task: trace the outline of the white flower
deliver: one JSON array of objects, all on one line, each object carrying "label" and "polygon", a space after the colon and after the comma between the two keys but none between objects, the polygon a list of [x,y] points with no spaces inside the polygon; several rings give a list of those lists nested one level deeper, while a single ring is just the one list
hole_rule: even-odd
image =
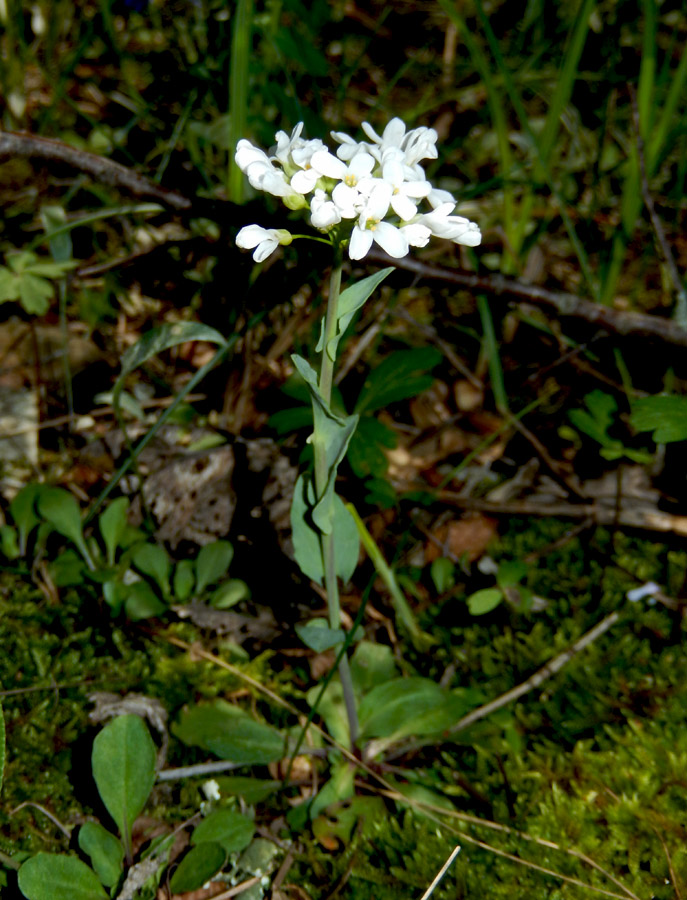
[{"label": "white flower", "polygon": [[407,240],[410,246],[424,247],[428,242],[432,234],[431,230],[426,226],[416,222],[407,224],[400,227],[401,232]]},{"label": "white flower", "polygon": [[338,158],[344,161],[349,161],[360,152],[365,152],[370,153],[370,147],[367,143],[356,141],[348,135],[342,132],[334,132],[330,132],[333,139],[340,145],[337,149],[336,154]]},{"label": "white flower", "polygon": [[311,216],[311,222],[312,226],[321,230],[325,230],[340,222],[342,218],[340,210],[324,190],[318,188],[310,202]]},{"label": "white flower", "polygon": [[406,180],[407,173],[403,163],[403,153],[397,149],[391,148],[383,154],[382,178],[392,186],[393,191],[390,203],[395,213],[403,220],[409,220],[417,214],[417,204],[412,201],[428,196],[432,189],[431,182],[424,180]]},{"label": "white flower", "polygon": [[385,151],[392,148],[403,150],[405,162],[412,167],[424,158],[434,159],[438,157],[436,142],[438,137],[437,133],[433,128],[422,127],[412,130],[406,134],[406,127],[402,120],[396,117],[387,124],[381,137],[376,132],[368,122],[362,123],[362,127],[368,137],[373,141],[376,146],[371,147],[369,152],[381,162]]},{"label": "white flower", "polygon": [[293,238],[289,231],[282,229],[266,229],[256,224],[242,227],[237,236],[236,245],[243,249],[254,249],[253,257],[256,262],[262,262],[272,254],[279,244],[286,245],[290,244]]},{"label": "white flower", "polygon": [[216,801],[220,800],[221,796],[218,781],[211,779],[202,784],[201,788],[208,801]]},{"label": "white flower", "polygon": [[242,139],[238,142],[235,154],[235,161],[239,168],[245,173],[250,164],[256,162],[261,162],[267,166],[271,166],[270,159],[264,151],[255,147],[247,139]]},{"label": "white flower", "polygon": [[357,222],[352,231],[349,246],[349,255],[351,259],[362,259],[368,252],[374,241],[393,258],[400,258],[408,254],[409,248],[409,238],[398,228],[392,224],[383,220],[388,211],[393,188],[387,182],[379,180],[372,189],[361,211]]},{"label": "white flower", "polygon": [[456,243],[473,247],[479,245],[481,241],[481,233],[478,225],[463,217],[449,214],[454,210],[454,204],[451,202],[440,205],[432,213],[424,214],[418,217],[417,222],[429,228],[432,234],[438,237],[450,240]]}]

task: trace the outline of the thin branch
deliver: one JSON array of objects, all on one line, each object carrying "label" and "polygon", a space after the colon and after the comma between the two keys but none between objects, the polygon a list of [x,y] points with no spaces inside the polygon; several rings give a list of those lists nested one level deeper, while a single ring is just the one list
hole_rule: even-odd
[{"label": "thin branch", "polygon": [[127,167],[104,157],[71,146],[60,141],[35,136],[24,133],[0,132],[0,160],[19,157],[66,164],[79,171],[90,175],[98,181],[115,187],[124,188],[135,196],[155,198],[167,207],[182,211],[190,210],[192,203],[190,199],[174,191],[163,188]]},{"label": "thin branch", "polygon": [[499,275],[482,276],[428,264],[409,257],[394,259],[375,249],[369,252],[366,259],[384,266],[390,265],[413,272],[428,279],[448,283],[472,291],[483,291],[495,297],[504,295],[542,307],[554,309],[559,316],[580,318],[614,333],[625,335],[647,335],[677,346],[687,347],[687,330],[676,328],[674,321],[657,316],[631,311],[618,310],[565,292],[557,292],[531,285]]}]

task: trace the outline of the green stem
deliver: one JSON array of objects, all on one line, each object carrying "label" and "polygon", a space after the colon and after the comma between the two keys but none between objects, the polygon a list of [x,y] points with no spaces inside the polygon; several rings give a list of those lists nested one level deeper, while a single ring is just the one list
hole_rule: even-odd
[{"label": "green stem", "polygon": [[[337,314],[342,272],[340,245],[335,245],[335,259],[330,278],[330,286],[325,320],[323,348],[319,379],[319,390],[327,405],[331,403],[335,356],[335,351],[330,357],[329,346],[336,347]],[[324,570],[324,576],[330,627],[334,630],[340,628],[341,611],[336,566],[336,534],[332,532],[328,534],[320,533]],[[339,671],[349,725],[351,745],[355,744],[359,731],[356,703],[349,663],[347,654],[343,654],[339,662]],[[318,499],[322,497],[326,490],[328,478],[328,468],[325,445],[319,441],[314,442],[315,486]]]}]

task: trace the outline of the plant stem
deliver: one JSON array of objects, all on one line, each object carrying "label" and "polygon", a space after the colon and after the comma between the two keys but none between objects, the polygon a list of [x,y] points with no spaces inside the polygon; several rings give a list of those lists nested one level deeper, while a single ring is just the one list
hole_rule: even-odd
[{"label": "plant stem", "polygon": [[[324,343],[320,367],[319,390],[326,404],[330,405],[331,399],[335,359],[330,358],[328,351],[330,341],[336,337],[338,300],[340,292],[342,267],[340,246],[336,244],[335,249],[335,259],[330,278],[330,284],[324,328]],[[321,533],[320,537],[324,567],[324,576],[330,628],[339,629],[341,624],[340,602],[336,566],[336,536],[333,531],[329,534]],[[339,661],[339,671],[349,726],[351,745],[355,744],[359,732],[356,704],[348,657],[345,653]],[[314,444],[315,472],[315,486],[318,499],[324,495],[327,486],[328,468],[326,453],[326,446],[318,441]]]}]

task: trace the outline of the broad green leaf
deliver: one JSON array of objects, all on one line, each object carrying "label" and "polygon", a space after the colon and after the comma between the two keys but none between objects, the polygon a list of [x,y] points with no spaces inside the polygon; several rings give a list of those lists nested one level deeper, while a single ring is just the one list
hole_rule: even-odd
[{"label": "broad green leaf", "polygon": [[464,699],[451,695],[432,680],[419,677],[397,678],[373,688],[361,701],[359,710],[361,738],[391,738],[398,739],[405,736],[431,734],[442,730],[457,721],[465,707]]},{"label": "broad green leaf", "polygon": [[398,675],[398,668],[391,647],[374,642],[363,640],[357,646],[351,658],[350,663],[351,674],[356,692],[362,695],[377,685],[390,681]]},{"label": "broad green leaf", "polygon": [[[319,584],[323,584],[324,572],[320,531],[311,524],[314,513],[314,488],[309,475],[300,475],[295,485],[291,511],[291,524],[295,558],[304,575]],[[358,563],[359,551],[359,535],[355,521],[339,496],[334,493],[334,502],[333,529],[336,541],[336,572],[345,584],[349,581]]]},{"label": "broad green leaf", "polygon": [[193,561],[188,559],[184,559],[179,562],[175,569],[173,580],[173,591],[175,598],[183,603],[189,599],[193,592],[195,584],[195,565]]},{"label": "broad green leaf", "polygon": [[42,487],[38,493],[37,504],[38,510],[42,517],[60,534],[71,540],[75,545],[90,568],[94,568],[91,556],[84,540],[81,513],[79,506],[74,496],[67,490],[55,487]]},{"label": "broad green leaf", "polygon": [[[379,284],[393,271],[393,267],[388,267],[377,272],[348,287],[340,295],[337,307],[337,318],[335,334],[328,342],[326,350],[327,354],[332,361],[336,361],[337,349],[339,340],[350,324],[354,315],[363,305]],[[316,350],[321,353],[324,349],[324,320],[321,334]]]},{"label": "broad green leaf", "polygon": [[75,268],[78,263],[74,260],[62,262],[38,261],[27,266],[24,273],[43,278],[54,279],[58,278],[62,276],[71,269]]},{"label": "broad green leaf", "polygon": [[16,560],[22,555],[20,549],[17,530],[9,525],[2,525],[0,528],[0,552],[7,560]]},{"label": "broad green leaf", "polygon": [[197,845],[203,842],[214,842],[220,844],[227,854],[244,850],[251,843],[255,830],[255,824],[251,818],[234,810],[221,808],[212,812],[197,825],[191,836],[191,844]]},{"label": "broad green leaf", "polygon": [[0,266],[0,303],[10,301],[14,301],[19,300],[20,290],[19,278],[11,271],[4,266]]},{"label": "broad green leaf", "polygon": [[227,573],[234,554],[234,549],[228,541],[218,540],[201,548],[196,559],[196,590],[199,595],[210,585],[216,583]]},{"label": "broad green leaf", "polygon": [[327,686],[320,700],[321,686],[316,685],[307,692],[306,698],[311,707],[316,706],[317,713],[324,721],[331,736],[340,743],[346,746],[350,746],[350,737],[348,721],[343,695],[343,690],[338,675],[335,675]]},{"label": "broad green leaf", "polygon": [[482,615],[490,612],[498,606],[503,601],[503,592],[498,588],[489,588],[477,591],[468,597],[467,600],[469,610],[472,615]]},{"label": "broad green leaf", "polygon": [[333,803],[341,803],[353,795],[354,789],[355,767],[350,764],[348,760],[343,760],[333,767],[330,779],[325,783],[311,803],[310,810],[310,816],[313,820],[324,810]]},{"label": "broad green leaf", "polygon": [[306,646],[318,653],[323,652],[342,643],[345,639],[345,632],[341,629],[331,629],[325,619],[315,619],[305,624],[295,624],[295,631]]},{"label": "broad green leaf", "polygon": [[24,272],[19,281],[19,293],[21,303],[26,312],[35,315],[44,315],[49,308],[54,292],[54,287],[52,283],[30,272]]},{"label": "broad green leaf", "polygon": [[122,715],[109,722],[95,738],[92,753],[92,764],[93,776],[102,801],[119,829],[126,852],[127,859],[131,860],[131,829],[135,820],[142,810],[149,796],[155,781],[156,751],[148,730],[142,719],[134,715]]},{"label": "broad green leaf", "polygon": [[228,609],[245,600],[250,598],[251,594],[250,589],[244,581],[239,579],[229,579],[212,592],[209,599],[209,604],[216,609]]},{"label": "broad green leaf", "polygon": [[518,584],[527,574],[529,570],[529,566],[524,562],[520,560],[511,560],[499,564],[496,576],[496,581],[500,588],[512,587]]},{"label": "broad green leaf", "polygon": [[99,528],[106,550],[107,565],[111,567],[115,565],[116,551],[126,530],[128,522],[127,517],[129,506],[129,500],[125,497],[119,497],[111,501],[99,518],[98,522]]},{"label": "broad green leaf", "polygon": [[343,847],[347,847],[354,831],[361,821],[368,823],[383,821],[388,815],[382,798],[374,796],[354,796],[349,799],[326,810],[326,814],[317,816],[312,823],[312,830],[315,837],[323,846],[330,848],[339,843]]},{"label": "broad green leaf", "polygon": [[56,854],[40,853],[25,862],[21,867],[18,874],[19,889],[28,900],[108,900],[108,896],[95,873],[84,863],[76,857]]},{"label": "broad green leaf", "polygon": [[245,711],[222,700],[218,700],[213,703],[200,704],[189,707],[182,712],[178,721],[172,725],[172,732],[185,743],[205,749],[216,754],[219,758],[247,765],[263,765],[283,758],[285,750],[285,739],[275,728],[255,720]]},{"label": "broad green leaf", "polygon": [[312,509],[312,521],[322,532],[329,534],[333,530],[335,483],[338,467],[345,455],[349,442],[358,422],[358,416],[339,416],[334,414],[320,393],[315,372],[309,364],[300,356],[292,355],[292,361],[308,386],[313,404],[314,428],[310,441],[314,449],[322,447],[325,453],[327,470],[327,484],[323,494]]},{"label": "broad green leaf", "polygon": [[633,402],[630,423],[635,430],[640,432],[653,431],[653,440],[658,444],[687,440],[687,396],[658,395],[639,399]]},{"label": "broad green leaf", "polygon": [[166,599],[170,596],[170,587],[171,561],[165,549],[160,545],[149,542],[137,546],[133,553],[132,560],[139,571],[153,579]]},{"label": "broad green leaf", "polygon": [[599,390],[594,390],[585,396],[584,401],[589,411],[581,409],[574,409],[569,412],[569,416],[575,427],[602,445],[607,445],[613,440],[608,434],[608,430],[613,423],[618,406],[615,400],[611,395]]},{"label": "broad green leaf", "polygon": [[449,559],[445,557],[439,557],[432,562],[430,572],[433,583],[438,594],[443,594],[455,585],[455,564]]},{"label": "broad green leaf", "polygon": [[283,781],[253,778],[249,776],[218,776],[216,779],[222,796],[239,796],[248,804],[253,804],[261,802],[274,793],[280,790],[283,786]]},{"label": "broad green leaf", "polygon": [[124,585],[124,608],[127,618],[133,622],[162,615],[167,611],[167,607],[155,593],[151,586],[145,580]]},{"label": "broad green leaf", "polygon": [[79,831],[78,839],[79,847],[90,857],[92,866],[104,886],[111,887],[116,884],[121,876],[124,856],[124,849],[120,841],[100,824],[89,821],[82,825]]},{"label": "broad green leaf", "polygon": [[226,860],[226,854],[223,848],[217,843],[204,842],[193,847],[183,858],[171,877],[170,888],[175,895],[192,891],[196,891],[221,870]]},{"label": "broad green leaf", "polygon": [[358,426],[351,438],[347,453],[347,460],[353,471],[360,478],[371,476],[382,479],[388,470],[388,459],[382,448],[394,449],[397,444],[397,438],[395,432],[390,428],[371,416],[363,416],[359,421]]},{"label": "broad green leaf", "polygon": [[314,506],[314,490],[310,476],[301,473],[296,481],[290,513],[290,518],[295,559],[300,569],[306,577],[320,585],[323,585],[324,571],[320,534],[311,522],[311,513]]},{"label": "broad green leaf", "polygon": [[393,353],[371,370],[364,383],[355,406],[355,412],[359,414],[383,409],[396,402],[414,397],[431,387],[434,380],[428,372],[442,361],[443,356],[440,351],[432,347],[424,347],[407,350],[400,350]]},{"label": "broad green leaf", "polygon": [[305,427],[312,427],[313,421],[313,415],[311,406],[298,406],[278,411],[269,418],[268,425],[280,436],[286,435]]}]

